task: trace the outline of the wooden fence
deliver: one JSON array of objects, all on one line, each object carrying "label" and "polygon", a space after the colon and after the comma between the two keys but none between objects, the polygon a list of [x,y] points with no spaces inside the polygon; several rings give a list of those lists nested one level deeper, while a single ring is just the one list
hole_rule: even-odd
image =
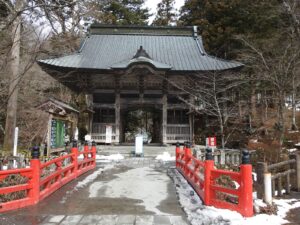
[{"label": "wooden fence", "polygon": [[300,190],[300,153],[290,155],[290,159],[285,161],[274,164],[269,165],[266,163],[258,162],[255,170],[257,174],[257,180],[255,185],[257,192],[258,198],[265,198],[265,174],[271,174],[271,184],[272,196],[276,195],[280,196],[285,193],[288,194],[290,193],[291,189],[293,189],[299,192]]}]

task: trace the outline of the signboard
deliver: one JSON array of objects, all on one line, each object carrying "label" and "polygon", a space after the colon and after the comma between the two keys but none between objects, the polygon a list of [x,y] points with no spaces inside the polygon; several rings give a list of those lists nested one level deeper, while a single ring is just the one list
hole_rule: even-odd
[{"label": "signboard", "polygon": [[139,135],[135,137],[135,154],[138,155],[143,155],[143,136],[141,135]]},{"label": "signboard", "polygon": [[112,126],[108,125],[106,127],[106,134],[105,143],[112,143]]},{"label": "signboard", "polygon": [[55,148],[64,147],[65,141],[65,124],[64,122],[60,120],[52,119],[51,124],[51,140],[50,144],[51,148]]},{"label": "signboard", "polygon": [[207,137],[206,140],[206,147],[211,148],[212,148],[213,151],[217,146],[216,137]]}]

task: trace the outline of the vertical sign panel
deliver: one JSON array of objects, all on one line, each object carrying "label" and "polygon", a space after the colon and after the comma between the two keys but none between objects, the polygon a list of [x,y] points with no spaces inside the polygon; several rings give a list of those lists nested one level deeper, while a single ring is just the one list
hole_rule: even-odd
[{"label": "vertical sign panel", "polygon": [[51,148],[59,148],[64,146],[65,138],[65,122],[60,120],[52,119],[51,124]]},{"label": "vertical sign panel", "polygon": [[112,126],[108,125],[106,127],[106,134],[105,143],[112,143]]},{"label": "vertical sign panel", "polygon": [[135,137],[135,154],[138,155],[142,155],[143,153],[143,136],[141,135],[139,135]]}]

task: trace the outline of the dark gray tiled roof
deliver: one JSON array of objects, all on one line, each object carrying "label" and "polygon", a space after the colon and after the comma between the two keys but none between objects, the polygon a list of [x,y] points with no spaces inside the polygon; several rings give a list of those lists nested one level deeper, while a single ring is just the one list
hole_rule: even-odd
[{"label": "dark gray tiled roof", "polygon": [[[223,70],[235,68],[243,66],[243,64],[236,62],[222,60],[208,55],[204,50],[201,38],[190,34],[182,35],[165,35],[158,32],[158,34],[152,33],[155,28],[151,27],[151,33],[128,33],[130,34],[104,32],[104,34],[100,33],[91,32],[91,36],[86,38],[79,52],[75,54],[58,58],[51,59],[39,60],[40,65],[46,64],[47,65],[65,68],[98,69],[103,70],[109,70],[115,68],[125,68],[138,59],[133,59],[140,46],[149,54],[150,59],[146,58],[144,59],[158,69],[169,69],[172,71],[202,71]],[[101,30],[101,27],[97,29]]]}]

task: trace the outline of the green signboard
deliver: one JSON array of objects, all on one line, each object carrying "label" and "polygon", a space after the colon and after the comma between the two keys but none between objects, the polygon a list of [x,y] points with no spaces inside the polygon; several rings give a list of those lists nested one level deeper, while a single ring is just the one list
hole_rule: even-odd
[{"label": "green signboard", "polygon": [[65,141],[65,122],[60,120],[54,119],[52,119],[51,126],[51,148],[57,148],[64,147]]}]

